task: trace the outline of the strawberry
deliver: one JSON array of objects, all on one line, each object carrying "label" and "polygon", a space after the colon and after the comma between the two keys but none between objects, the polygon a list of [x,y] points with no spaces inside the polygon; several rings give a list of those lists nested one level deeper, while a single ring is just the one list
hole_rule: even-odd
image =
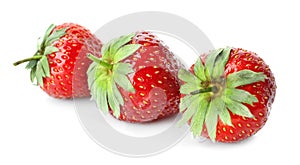
[{"label": "strawberry", "polygon": [[87,53],[93,53],[99,57],[99,52],[102,46],[101,42],[87,29],[77,24],[69,23],[65,23],[58,26],[50,25],[45,34],[42,41],[38,44],[37,49],[38,49],[34,56],[14,63],[15,66],[25,62],[28,62],[26,69],[31,69],[30,78],[33,84],[36,78],[37,84],[48,94],[53,97],[58,98],[84,97],[90,95],[88,89],[86,72],[91,62],[86,56]]},{"label": "strawberry", "polygon": [[190,72],[183,69],[180,70],[178,76],[184,83],[180,89],[182,96],[180,106],[180,110],[184,114],[179,124],[189,123],[194,136],[203,136],[209,138],[213,141],[224,142],[237,142],[252,136],[264,126],[267,120],[271,106],[274,100],[276,91],[276,86],[275,79],[268,65],[255,53],[238,48],[232,48],[228,47],[223,49],[218,49],[207,55],[202,56],[202,60],[199,58],[195,64],[190,68]]},{"label": "strawberry", "polygon": [[88,70],[89,84],[92,97],[96,102],[99,108],[105,112],[109,112],[115,117],[121,120],[131,122],[147,122],[152,121],[170,116],[179,112],[179,100],[180,102],[179,82],[177,75],[181,64],[162,42],[155,36],[149,32],[137,32],[137,33],[126,35],[113,40],[102,48],[102,59],[89,55],[87,56],[94,61]]}]

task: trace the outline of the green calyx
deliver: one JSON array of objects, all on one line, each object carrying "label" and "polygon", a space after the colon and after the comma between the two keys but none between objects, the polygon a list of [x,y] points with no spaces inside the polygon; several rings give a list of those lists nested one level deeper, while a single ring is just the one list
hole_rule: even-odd
[{"label": "green calyx", "polygon": [[[42,87],[44,86],[43,82],[43,78],[48,77],[50,77],[50,69],[47,57],[48,55],[58,51],[60,50],[51,44],[66,34],[66,28],[54,31],[52,30],[55,28],[55,24],[51,24],[48,29],[47,29],[41,42],[39,42],[38,41],[37,48],[37,52],[32,56],[34,57],[27,58],[16,62],[12,65],[16,66],[25,62],[29,62],[28,63],[25,68],[31,70],[30,73],[30,79],[32,83],[34,83],[36,78],[37,84],[41,86]],[[39,40],[40,41],[40,37]]]},{"label": "green calyx", "polygon": [[135,93],[135,90],[128,78],[128,74],[134,72],[130,64],[121,62],[124,59],[130,56],[142,46],[139,44],[128,44],[136,34],[130,34],[113,40],[103,46],[101,51],[102,55],[102,59],[89,54],[86,56],[94,62],[90,66],[87,72],[88,76],[88,85],[91,92],[92,97],[96,102],[97,106],[104,112],[107,113],[110,107],[113,112],[113,114],[116,118],[120,118],[120,106],[124,106],[124,100],[117,86],[117,85],[127,91]]},{"label": "green calyx", "polygon": [[194,66],[194,74],[184,69],[179,70],[178,77],[185,82],[180,88],[180,92],[186,95],[181,99],[180,106],[180,112],[183,112],[183,116],[179,124],[180,125],[189,122],[194,136],[201,136],[204,124],[206,125],[207,131],[209,136],[212,141],[215,141],[216,137],[216,130],[219,118],[225,126],[226,125],[232,126],[231,118],[229,111],[230,111],[234,114],[250,118],[254,117],[253,116],[248,108],[245,104],[254,105],[252,104],[258,101],[256,97],[245,90],[237,89],[236,87],[250,84],[256,82],[263,81],[266,79],[266,75],[261,72],[254,72],[250,70],[243,70],[229,74],[226,78],[224,74],[226,64],[227,64],[230,55],[231,47],[225,47],[227,48],[218,49],[212,52],[208,55],[204,64],[199,57]]}]

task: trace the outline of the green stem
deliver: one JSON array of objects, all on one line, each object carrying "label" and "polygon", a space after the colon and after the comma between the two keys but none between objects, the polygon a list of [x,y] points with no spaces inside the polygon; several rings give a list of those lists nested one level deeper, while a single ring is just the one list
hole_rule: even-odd
[{"label": "green stem", "polygon": [[42,55],[35,55],[35,56],[21,60],[14,63],[12,64],[15,66],[16,66],[25,62],[26,62],[34,60],[38,60],[42,58]]},{"label": "green stem", "polygon": [[100,59],[91,54],[87,54],[87,57],[93,61],[99,64],[104,67],[109,68],[107,69],[112,69],[113,65],[103,61],[103,60]]},{"label": "green stem", "polygon": [[214,87],[209,87],[204,89],[200,89],[192,92],[189,94],[193,95],[196,95],[202,93],[212,92],[216,92],[217,91],[217,87],[213,86]]}]

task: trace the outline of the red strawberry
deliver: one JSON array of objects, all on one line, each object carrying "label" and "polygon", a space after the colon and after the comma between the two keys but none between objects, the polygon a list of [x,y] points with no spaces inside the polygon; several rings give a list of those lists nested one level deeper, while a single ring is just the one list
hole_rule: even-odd
[{"label": "red strawberry", "polygon": [[228,48],[215,50],[206,56],[202,56],[202,60],[198,59],[196,63],[190,69],[191,73],[183,69],[179,71],[179,78],[185,82],[180,91],[184,96],[181,100],[180,107],[180,111],[184,113],[180,123],[189,123],[194,136],[198,136],[202,135],[209,138],[213,141],[226,142],[236,142],[247,138],[253,135],[264,126],[267,120],[271,106],[275,98],[276,88],[275,79],[270,69],[261,58],[254,53],[246,50],[226,47]]},{"label": "red strawberry", "polygon": [[91,62],[86,56],[87,53],[93,53],[98,56],[101,48],[101,43],[90,31],[79,25],[71,23],[65,23],[58,26],[52,24],[47,30],[41,43],[38,44],[38,49],[34,56],[14,63],[16,65],[29,61],[25,69],[31,69],[30,76],[32,83],[36,79],[39,86],[48,94],[56,98],[63,98],[82,97],[90,95],[88,89],[86,72]]},{"label": "red strawberry", "polygon": [[137,32],[139,33],[123,36],[117,39],[113,40],[102,48],[102,58],[100,59],[90,55],[89,56],[94,62],[90,67],[88,72],[89,78],[89,86],[91,90],[92,97],[96,100],[97,104],[102,111],[107,112],[109,111],[118,119],[131,122],[147,122],[167,117],[176,113],[178,113],[180,96],[179,88],[179,81],[177,77],[178,71],[181,66],[181,64],[161,41],[155,36],[149,32]]}]

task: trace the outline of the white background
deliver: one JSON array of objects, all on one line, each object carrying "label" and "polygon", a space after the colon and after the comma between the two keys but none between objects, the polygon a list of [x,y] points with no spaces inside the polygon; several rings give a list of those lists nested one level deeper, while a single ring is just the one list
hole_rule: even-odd
[{"label": "white background", "polygon": [[[1,109],[0,114],[0,165],[15,164],[101,164],[108,163],[131,164],[155,164],[159,163],[172,164],[178,163],[211,164],[232,164],[275,163],[295,164],[299,163],[299,155],[297,151],[300,146],[299,137],[299,122],[300,111],[298,106],[299,92],[298,78],[299,64],[299,46],[300,30],[299,19],[300,11],[297,1],[264,1],[260,0],[244,1],[196,1],[192,2],[186,1],[165,1],[161,0],[141,1],[88,1],[70,1],[66,2],[61,0],[41,1],[10,1],[0,1],[0,76]],[[74,22],[85,26],[93,32],[106,23],[120,16],[134,12],[150,10],[170,12],[182,16],[197,25],[210,39],[216,47],[232,46],[240,47],[257,52],[270,66],[276,77],[278,89],[276,99],[269,119],[265,127],[252,138],[242,143],[228,145],[224,144],[199,143],[188,136],[176,146],[161,154],[145,158],[128,158],[114,154],[100,147],[89,138],[83,130],[77,118],[72,100],[58,100],[51,98],[29,82],[29,71],[23,70],[24,66],[13,67],[12,62],[30,56],[35,52],[35,46],[37,37],[42,35],[50,23],[60,24],[64,22]]]}]

